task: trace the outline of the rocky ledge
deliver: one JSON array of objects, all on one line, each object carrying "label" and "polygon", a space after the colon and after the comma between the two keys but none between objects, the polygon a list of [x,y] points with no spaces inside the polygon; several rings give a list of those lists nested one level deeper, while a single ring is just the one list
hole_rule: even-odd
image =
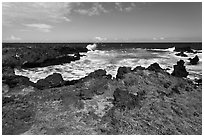
[{"label": "rocky ledge", "polygon": [[[20,83],[17,79],[11,85],[3,84],[2,105],[2,134],[41,135],[61,135],[91,135],[113,135],[121,134],[146,135],[146,134],[153,135],[193,135],[202,134],[202,86],[193,84],[193,82],[185,78],[186,74],[178,75],[178,70],[172,75],[166,72],[156,62],[147,68],[139,66],[134,69],[124,67],[118,68],[118,73],[116,78],[111,78],[111,75],[106,74],[106,70],[98,70],[77,81],[64,81],[59,74],[54,74],[38,82],[40,89],[32,83],[25,84],[26,78],[22,77]],[[186,71],[182,61],[178,61],[176,69],[180,69]],[[13,87],[8,87],[12,85]]]},{"label": "rocky ledge", "polygon": [[79,53],[80,52],[85,52],[89,51],[85,48],[87,47],[70,47],[63,45],[52,46],[44,47],[39,47],[32,45],[32,47],[28,46],[21,47],[17,48],[5,47],[2,49],[2,66],[5,67],[16,68],[14,67],[29,68],[40,67],[44,67],[52,65],[56,65],[65,63],[69,63],[72,61],[79,60],[81,56]]}]

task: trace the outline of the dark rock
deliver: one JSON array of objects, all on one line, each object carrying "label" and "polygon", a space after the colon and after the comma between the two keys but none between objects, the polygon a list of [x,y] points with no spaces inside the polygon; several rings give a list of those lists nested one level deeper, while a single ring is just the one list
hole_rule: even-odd
[{"label": "dark rock", "polygon": [[183,52],[194,53],[194,52],[191,48],[190,46],[186,47],[175,47],[175,50],[173,51],[179,52]]},{"label": "dark rock", "polygon": [[131,72],[131,68],[129,67],[119,67],[117,71],[116,79],[120,79],[124,78],[124,74],[129,73]]},{"label": "dark rock", "polygon": [[182,52],[175,54],[176,56],[187,57],[189,57],[185,54],[184,54],[183,50]]},{"label": "dark rock", "polygon": [[158,63],[154,63],[152,64],[146,69],[152,71],[159,72],[163,70],[159,65]]},{"label": "dark rock", "polygon": [[193,59],[189,58],[190,62],[191,65],[195,65],[198,64],[199,60],[199,57],[196,55]]},{"label": "dark rock", "polygon": [[181,60],[177,62],[177,65],[174,65],[174,70],[171,75],[178,77],[187,77],[189,73],[187,72],[185,67],[184,64],[185,62],[182,60]]},{"label": "dark rock", "polygon": [[90,73],[88,76],[88,77],[93,78],[99,78],[103,76],[106,76],[106,71],[102,69],[99,69],[95,71]]},{"label": "dark rock", "polygon": [[[54,46],[52,47],[48,46],[46,47],[42,45],[43,46],[38,47],[33,45],[29,48],[26,46],[19,48],[7,48],[3,49],[2,62],[3,66],[8,66],[13,67],[20,66],[23,68],[46,67],[44,66],[46,66],[62,64],[71,62],[72,61],[79,60],[81,55],[80,56],[79,52],[87,52],[87,49],[84,47],[68,47]],[[75,54],[74,56],[70,56],[67,54]]]},{"label": "dark rock", "polygon": [[15,75],[17,76],[7,77],[4,81],[5,85],[6,84],[11,88],[18,86],[24,85],[27,86],[35,86],[35,83],[31,82],[28,77],[23,76],[19,76]]},{"label": "dark rock", "polygon": [[14,69],[8,66],[4,67],[2,67],[2,79],[6,79],[6,78],[15,76],[15,74]]},{"label": "dark rock", "polygon": [[132,71],[143,70],[145,70],[145,67],[139,66],[135,67]]},{"label": "dark rock", "polygon": [[113,97],[114,97],[114,101],[113,102],[114,106],[118,107],[123,110],[127,108],[130,109],[132,109],[136,107],[139,107],[139,99],[138,97],[134,95],[129,93],[130,92],[126,90],[122,90],[117,88],[114,92]]},{"label": "dark rock", "polygon": [[54,74],[50,75],[44,79],[41,79],[37,81],[36,86],[37,88],[42,89],[57,87],[64,85],[64,81],[61,75],[62,74],[56,73],[52,73]]}]

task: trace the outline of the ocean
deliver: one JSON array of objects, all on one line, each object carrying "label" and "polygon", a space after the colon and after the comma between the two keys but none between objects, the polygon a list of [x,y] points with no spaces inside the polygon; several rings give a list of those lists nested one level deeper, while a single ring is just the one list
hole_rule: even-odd
[{"label": "ocean", "polygon": [[[148,67],[151,64],[157,62],[163,69],[167,69],[167,72],[172,73],[173,69],[173,65],[175,65],[177,61],[181,59],[185,61],[185,65],[188,72],[189,72],[189,76],[186,78],[193,79],[198,78],[202,78],[202,48],[200,44],[194,44],[194,47],[190,44],[194,51],[199,51],[196,54],[192,53],[185,53],[189,57],[182,57],[174,55],[179,52],[174,51],[175,47],[175,43],[164,43],[166,44],[156,43],[141,44],[133,43],[126,44],[122,43],[106,43],[88,44],[87,42],[86,48],[90,50],[86,53],[79,53],[86,56],[81,56],[81,59],[73,62],[64,64],[38,68],[20,69],[15,69],[15,74],[25,76],[29,78],[33,82],[37,82],[37,80],[42,79],[54,73],[60,73],[64,80],[74,80],[79,79],[98,69],[105,69],[109,75],[110,73],[114,77],[116,76],[118,68],[124,66],[134,68],[138,66]],[[188,59],[193,57],[198,54],[199,59],[199,63],[196,65],[190,65]],[[183,47],[187,45],[184,43],[177,43],[176,46],[179,47]]]}]

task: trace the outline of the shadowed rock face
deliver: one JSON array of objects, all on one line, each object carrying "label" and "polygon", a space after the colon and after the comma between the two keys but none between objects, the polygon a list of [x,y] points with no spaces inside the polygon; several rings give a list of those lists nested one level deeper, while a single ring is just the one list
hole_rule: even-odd
[{"label": "shadowed rock face", "polygon": [[150,65],[147,69],[148,70],[158,72],[163,70],[159,65],[158,63],[154,63]]},{"label": "shadowed rock face", "polygon": [[191,66],[192,65],[197,65],[199,61],[199,57],[196,55],[195,57],[191,59],[192,58],[189,58]]},{"label": "shadowed rock face", "polygon": [[122,79],[124,74],[131,72],[131,68],[129,67],[119,67],[117,72],[116,79]]},{"label": "shadowed rock face", "polygon": [[174,65],[174,69],[171,75],[178,77],[187,77],[189,73],[187,72],[185,67],[184,64],[185,62],[182,60],[181,60],[177,62],[177,65]]}]

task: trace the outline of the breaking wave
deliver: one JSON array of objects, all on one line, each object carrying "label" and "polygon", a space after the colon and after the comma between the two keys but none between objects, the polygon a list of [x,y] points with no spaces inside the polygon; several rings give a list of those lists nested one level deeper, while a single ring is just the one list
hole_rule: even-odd
[{"label": "breaking wave", "polygon": [[95,44],[91,44],[87,45],[87,47],[86,48],[90,51],[94,51],[96,49],[97,45],[98,44],[93,43]]},{"label": "breaking wave", "polygon": [[168,68],[168,72],[171,73],[173,70],[173,65],[175,65],[178,60],[183,59],[186,63],[185,65],[190,74],[188,78],[197,78],[202,77],[202,53],[197,53],[200,59],[199,64],[197,65],[189,65],[188,62],[189,62],[188,58],[191,58],[196,55],[192,53],[187,53],[188,56],[187,58],[183,57],[176,56],[174,51],[174,47],[167,49],[144,49],[138,48],[134,49],[126,49],[120,50],[122,49],[110,50],[96,50],[97,44],[93,44],[91,45],[87,45],[87,49],[89,49],[88,53],[82,53],[86,56],[81,57],[81,59],[74,62],[68,63],[61,65],[57,65],[40,68],[24,69],[15,69],[16,75],[22,75],[30,78],[31,81],[36,82],[40,79],[42,79],[53,73],[61,73],[64,80],[70,80],[79,79],[98,69],[105,69],[108,73],[115,77],[117,73],[117,69],[122,66],[130,67],[134,68],[139,65],[144,67],[148,67],[151,64],[156,62],[160,64],[161,67],[165,69]]}]

